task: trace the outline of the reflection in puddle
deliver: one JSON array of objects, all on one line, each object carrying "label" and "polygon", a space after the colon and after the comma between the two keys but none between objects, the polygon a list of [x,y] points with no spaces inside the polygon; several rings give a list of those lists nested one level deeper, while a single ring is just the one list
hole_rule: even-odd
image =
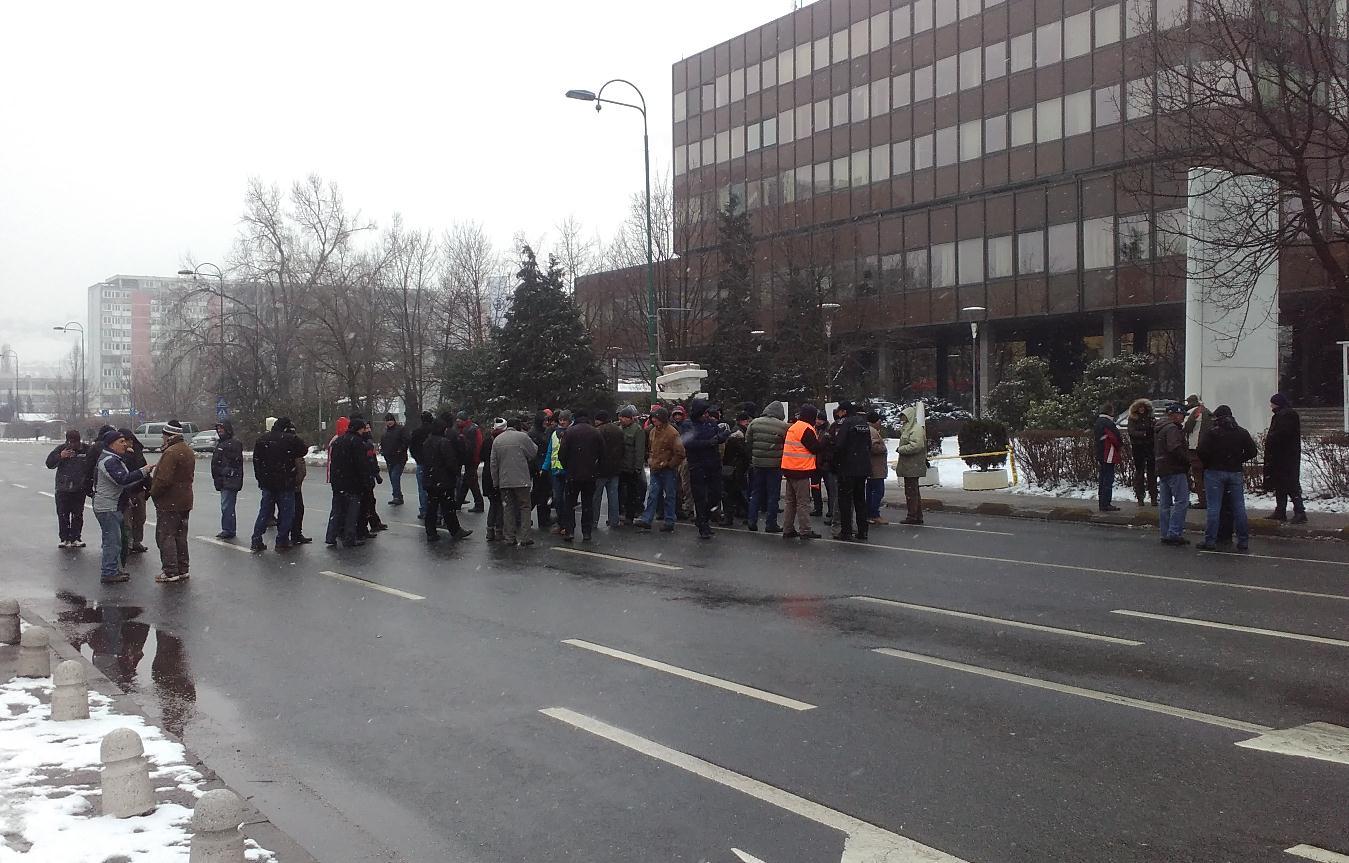
[{"label": "reflection in puddle", "polygon": [[57,623],[70,643],[91,661],[94,666],[126,692],[134,694],[152,694],[158,702],[163,728],[181,738],[186,724],[194,715],[196,692],[183,640],[167,630],[152,626],[139,620],[145,609],[141,607],[98,603],[91,606],[86,598],[68,591],[57,593]]}]

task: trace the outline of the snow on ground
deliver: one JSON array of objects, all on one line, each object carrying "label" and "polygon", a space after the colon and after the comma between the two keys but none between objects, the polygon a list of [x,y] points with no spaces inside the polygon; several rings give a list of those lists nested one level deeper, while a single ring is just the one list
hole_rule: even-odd
[{"label": "snow on ground", "polygon": [[[129,727],[142,736],[158,802],[173,798],[186,803],[203,794],[203,776],[186,763],[184,748],[139,716],[115,714],[111,699],[91,691],[89,720],[57,723],[50,720],[51,679],[19,679],[0,685],[0,863],[100,863],[112,859],[134,863],[187,863],[189,858],[191,810],[180,803],[162,802],[148,815],[123,819],[101,816],[99,804],[100,747],[103,736],[116,728]],[[274,860],[274,855],[248,840],[247,860],[257,863]]]}]

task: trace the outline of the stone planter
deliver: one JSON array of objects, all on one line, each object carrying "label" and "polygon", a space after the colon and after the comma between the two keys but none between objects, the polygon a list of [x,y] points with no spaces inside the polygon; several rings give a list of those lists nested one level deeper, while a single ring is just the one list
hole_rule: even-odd
[{"label": "stone planter", "polygon": [[1005,489],[1009,487],[1008,471],[1004,468],[1000,468],[988,471],[970,470],[965,471],[963,475],[963,489],[969,491],[985,491]]},{"label": "stone planter", "polygon": [[940,474],[939,469],[935,466],[930,466],[927,471],[925,476],[919,478],[919,487],[940,487]]}]

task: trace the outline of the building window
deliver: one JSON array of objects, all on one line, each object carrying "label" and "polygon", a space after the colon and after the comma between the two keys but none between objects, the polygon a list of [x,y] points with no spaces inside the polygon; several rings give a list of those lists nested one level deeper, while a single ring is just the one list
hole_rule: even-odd
[{"label": "building window", "polygon": [[1041,26],[1036,29],[1036,53],[1035,66],[1042,67],[1062,61],[1063,56],[1062,45],[1062,22],[1056,21]]},{"label": "building window", "polygon": [[1037,103],[1036,110],[1036,140],[1041,143],[1056,140],[1062,137],[1063,129],[1062,102],[1060,98],[1054,98]]},{"label": "building window", "polygon": [[892,166],[893,174],[897,176],[909,173],[911,166],[911,144],[908,140],[895,142],[892,147]]},{"label": "building window", "polygon": [[[803,140],[810,137],[812,133],[813,105],[809,104],[805,104],[794,108],[794,115],[795,137],[798,140]],[[779,133],[781,140],[781,130]]]},{"label": "building window", "polygon": [[[831,35],[831,54],[833,62],[840,62],[849,59],[849,30],[840,30]],[[817,58],[816,68],[823,68],[820,64]]]},{"label": "building window", "polygon": [[956,92],[958,86],[957,69],[957,56],[953,55],[938,60],[935,65],[935,88],[937,97],[947,96]]},{"label": "building window", "polygon": [[1115,231],[1114,220],[1111,216],[1087,220],[1083,222],[1083,253],[1085,269],[1095,269],[1113,267],[1115,263]]},{"label": "building window", "polygon": [[955,22],[957,18],[957,4],[956,0],[939,0],[934,4],[935,14],[935,27],[941,27]]},{"label": "building window", "polygon": [[892,41],[906,38],[911,35],[912,9],[910,5],[902,5],[893,11],[892,18]]},{"label": "building window", "polygon": [[982,132],[983,120],[972,120],[959,125],[959,139],[960,161],[966,161],[979,158],[982,154]]},{"label": "building window", "polygon": [[724,130],[715,134],[716,161],[720,162],[725,162],[729,160],[730,156],[730,135],[729,130]]},{"label": "building window", "polygon": [[814,191],[813,172],[813,165],[805,165],[796,168],[796,198],[800,200],[806,200],[812,197]]},{"label": "building window", "polygon": [[715,80],[715,100],[716,107],[722,107],[730,103],[729,90],[729,75],[720,75]]},{"label": "building window", "polygon": [[1092,94],[1090,90],[1084,90],[1064,97],[1063,103],[1064,125],[1064,137],[1090,132],[1092,127]]},{"label": "building window", "polygon": [[935,134],[935,157],[937,166],[945,166],[953,164],[958,160],[958,130],[955,125],[937,130]]},{"label": "building window", "polygon": [[814,194],[819,195],[827,194],[831,191],[830,176],[830,163],[824,162],[813,165],[813,188]]},{"label": "building window", "polygon": [[686,173],[687,169],[687,148],[681,145],[674,148],[674,170],[676,175],[681,175]]},{"label": "building window", "polygon": [[870,19],[870,45],[872,49],[878,49],[890,43],[890,11],[874,14]]},{"label": "building window", "polygon": [[709,83],[701,85],[700,111],[704,112],[711,112],[714,108],[714,84]]},{"label": "building window", "polygon": [[1117,3],[1094,10],[1095,33],[1094,44],[1097,48],[1118,42],[1120,38],[1120,8]]},{"label": "building window", "polygon": [[863,85],[853,88],[850,92],[850,121],[856,123],[868,119],[870,115],[870,85]]},{"label": "building window", "polygon": [[812,68],[812,42],[804,43],[796,47],[796,75],[798,79],[808,76],[811,72],[828,66],[828,37],[822,37],[814,42],[814,53],[815,63]]},{"label": "building window", "polygon": [[675,122],[680,122],[686,120],[687,116],[687,91],[682,91],[674,94],[673,105],[673,114]]},{"label": "building window", "polygon": [[775,84],[780,83],[778,79],[778,56],[771,56],[760,62],[760,76],[754,80],[757,82],[762,81],[761,86],[765,88],[774,86]]},{"label": "building window", "polygon": [[1067,60],[1090,53],[1092,47],[1091,28],[1092,12],[1088,10],[1068,17],[1064,21],[1063,31],[1064,45],[1064,55]]},{"label": "building window", "polygon": [[[1157,0],[1156,25],[1159,30],[1171,29],[1185,24],[1189,19],[1188,0]],[[1340,8],[1340,4],[1335,4],[1336,8]]]},{"label": "building window", "polygon": [[933,167],[933,138],[931,134],[917,136],[913,141],[913,170],[920,170]]},{"label": "building window", "polygon": [[1008,277],[1013,275],[1013,247],[1011,235],[989,238],[987,242],[987,254],[986,258],[987,274],[988,279]]},{"label": "building window", "polygon": [[933,24],[933,0],[914,0],[912,5],[913,15],[912,31],[916,33],[923,32],[932,28]]},{"label": "building window", "polygon": [[928,250],[925,248],[908,251],[905,255],[906,284],[910,290],[918,290],[927,288],[931,285]]},{"label": "building window", "polygon": [[822,100],[814,103],[813,108],[813,131],[817,134],[830,128],[830,105],[829,100]]},{"label": "building window", "polygon": [[1119,97],[1120,89],[1118,84],[1094,90],[1095,125],[1098,127],[1118,123],[1120,119]]},{"label": "building window", "polygon": [[702,167],[701,152],[701,148],[699,142],[695,142],[687,146],[687,159],[689,169],[693,170]]},{"label": "building window", "polygon": [[1142,78],[1128,81],[1126,85],[1127,113],[1128,119],[1133,120],[1148,116],[1152,113],[1152,87],[1151,80],[1147,78]]},{"label": "building window", "polygon": [[730,158],[735,159],[744,156],[745,152],[745,126],[736,126],[731,129],[730,138]]},{"label": "building window", "polygon": [[751,95],[758,92],[760,88],[760,64],[755,64],[745,68],[745,91],[746,95]]},{"label": "building window", "polygon": [[992,80],[1005,76],[1008,67],[1007,44],[1004,40],[988,45],[984,47],[984,79]]},{"label": "building window", "polygon": [[985,241],[981,238],[975,238],[958,242],[958,264],[959,284],[966,285],[981,283],[984,279],[984,249]]},{"label": "building window", "polygon": [[1125,216],[1120,216],[1118,220],[1117,244],[1119,259],[1122,263],[1137,263],[1149,260],[1151,256],[1150,227],[1150,220],[1147,212]]},{"label": "building window", "polygon": [[932,287],[940,288],[953,286],[956,280],[955,263],[955,243],[942,243],[931,246],[930,275]]},{"label": "building window", "polygon": [[832,190],[837,191],[845,190],[849,187],[850,177],[850,160],[849,156],[843,156],[833,160],[832,166]]},{"label": "building window", "polygon": [[849,50],[849,56],[854,59],[864,57],[871,51],[871,45],[869,37],[869,20],[865,19],[852,25],[848,34]]},{"label": "building window", "polygon": [[913,75],[914,90],[913,99],[914,103],[933,98],[933,67],[929,65],[914,70]]},{"label": "building window", "polygon": [[896,109],[910,104],[911,98],[911,77],[910,73],[904,73],[893,77],[892,96],[892,106]]},{"label": "building window", "polygon": [[1050,273],[1066,273],[1075,271],[1078,267],[1077,256],[1077,233],[1078,227],[1076,223],[1051,225],[1047,230],[1048,248],[1048,269]]},{"label": "building window", "polygon": [[1178,256],[1185,256],[1187,252],[1186,230],[1189,216],[1184,208],[1157,212],[1155,219],[1156,238],[1155,245],[1157,257]]},{"label": "building window", "polygon": [[981,12],[982,0],[959,0],[959,17],[962,19],[977,15]]},{"label": "building window", "polygon": [[777,82],[780,85],[785,84],[793,80],[795,76],[794,71],[794,53],[792,49],[788,49],[778,54],[777,59],[777,71],[778,69]]},{"label": "building window", "polygon": [[742,68],[733,70],[730,74],[730,101],[735,102],[744,98],[745,94],[745,80],[746,70]]},{"label": "building window", "polygon": [[1153,0],[1128,0],[1125,13],[1126,21],[1126,33],[1131,37],[1138,35],[1150,29],[1152,25],[1152,12]]},{"label": "building window", "polygon": [[1032,68],[1034,63],[1033,42],[1033,33],[1026,33],[1012,38],[1009,43],[1010,49],[1010,71],[1014,73]]},{"label": "building window", "polygon": [[843,126],[851,122],[850,107],[850,93],[842,93],[832,98],[832,109],[831,113],[832,125],[837,126]]},{"label": "building window", "polygon": [[890,158],[891,148],[889,144],[883,144],[870,148],[870,166],[871,178],[873,182],[883,181],[891,176],[891,162]]},{"label": "building window", "polygon": [[1000,114],[989,118],[984,121],[985,129],[985,150],[990,153],[1004,150],[1007,145],[1007,115]]},{"label": "building window", "polygon": [[762,146],[760,134],[761,135],[762,124],[754,123],[747,126],[747,151],[752,152],[758,150]]},{"label": "building window", "polygon": [[1017,272],[1023,275],[1043,272],[1045,268],[1044,232],[1039,230],[1017,233]]},{"label": "building window", "polygon": [[890,79],[885,77],[870,83],[869,106],[877,116],[886,113],[890,104],[888,90]]},{"label": "building window", "polygon": [[[799,119],[794,123],[793,111],[790,109],[771,119],[775,128],[770,131],[775,137],[775,142],[779,144],[790,143],[797,137],[808,137],[809,133],[808,123],[803,130],[799,123]],[[770,133],[769,120],[764,120],[763,131],[766,136]],[[774,142],[770,142],[765,136],[763,146],[772,146]]]},{"label": "building window", "polygon": [[1034,108],[1026,108],[1011,112],[1010,116],[1011,134],[1011,143],[1013,147],[1034,143]]},{"label": "building window", "polygon": [[983,52],[979,47],[959,53],[959,83],[960,89],[970,89],[979,87],[982,81],[982,58]]},{"label": "building window", "polygon": [[713,137],[707,137],[701,142],[702,152],[702,164],[706,166],[711,166],[716,163],[715,142]]},{"label": "building window", "polygon": [[853,188],[860,188],[870,184],[872,180],[870,169],[870,150],[863,150],[850,155],[851,170],[850,183]]}]

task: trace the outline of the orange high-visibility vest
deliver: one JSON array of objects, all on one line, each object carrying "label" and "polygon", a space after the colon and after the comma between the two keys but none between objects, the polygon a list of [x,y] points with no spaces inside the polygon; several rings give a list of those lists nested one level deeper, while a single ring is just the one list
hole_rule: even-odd
[{"label": "orange high-visibility vest", "polygon": [[816,471],[816,457],[802,444],[802,438],[807,430],[813,430],[813,426],[809,423],[799,420],[790,426],[785,437],[781,468],[785,470],[802,471]]}]

